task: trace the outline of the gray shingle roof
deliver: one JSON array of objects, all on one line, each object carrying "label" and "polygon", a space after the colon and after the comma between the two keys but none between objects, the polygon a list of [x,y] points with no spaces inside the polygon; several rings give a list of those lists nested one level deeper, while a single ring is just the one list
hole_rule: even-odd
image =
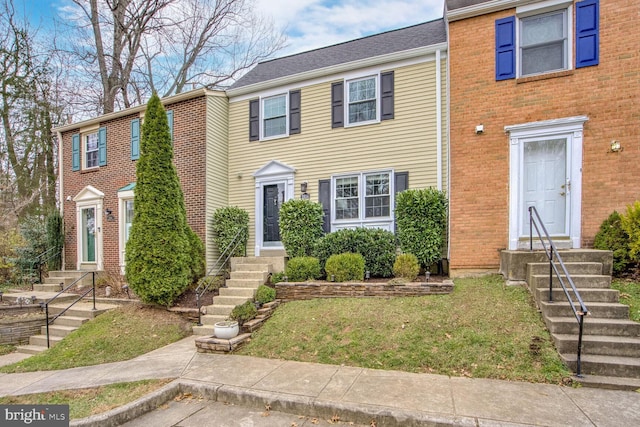
[{"label": "gray shingle roof", "polygon": [[445,3],[446,3],[446,7],[449,11],[466,7],[479,4],[487,2],[491,0],[446,0]]},{"label": "gray shingle roof", "polygon": [[433,21],[382,33],[318,49],[260,63],[236,82],[230,89],[234,89],[279,78],[293,75],[313,70],[392,53],[399,52],[446,42],[446,31],[443,19],[438,19]]}]

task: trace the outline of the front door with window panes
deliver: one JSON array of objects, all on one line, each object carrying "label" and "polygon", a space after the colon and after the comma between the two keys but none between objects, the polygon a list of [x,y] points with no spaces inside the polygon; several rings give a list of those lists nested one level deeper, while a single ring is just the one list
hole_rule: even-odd
[{"label": "front door with window panes", "polygon": [[81,245],[82,263],[96,263],[96,207],[88,207],[81,210],[82,240]]}]

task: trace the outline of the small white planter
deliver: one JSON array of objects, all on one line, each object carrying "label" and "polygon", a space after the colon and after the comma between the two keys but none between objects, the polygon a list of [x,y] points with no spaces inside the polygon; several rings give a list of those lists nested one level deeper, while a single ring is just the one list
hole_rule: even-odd
[{"label": "small white planter", "polygon": [[239,326],[237,321],[221,321],[223,322],[218,322],[214,324],[214,334],[216,338],[225,339],[230,339],[236,337],[239,333]]}]

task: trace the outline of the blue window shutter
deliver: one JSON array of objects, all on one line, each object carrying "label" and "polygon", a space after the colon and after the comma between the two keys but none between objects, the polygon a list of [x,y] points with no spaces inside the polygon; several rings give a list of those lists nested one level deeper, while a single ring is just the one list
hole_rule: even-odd
[{"label": "blue window shutter", "polygon": [[140,119],[133,119],[131,122],[131,160],[135,160],[139,159],[140,155]]},{"label": "blue window shutter", "polygon": [[106,127],[101,127],[98,131],[98,166],[107,166],[107,148],[106,131]]},{"label": "blue window shutter", "polygon": [[174,140],[173,133],[173,110],[168,110],[170,111],[166,111],[167,118],[171,140],[171,141],[173,145],[173,138]]},{"label": "blue window shutter", "polygon": [[72,171],[76,171],[80,170],[80,134],[73,134],[72,137]]},{"label": "blue window shutter", "polygon": [[576,68],[598,65],[599,61],[599,0],[585,0],[576,3]]},{"label": "blue window shutter", "polygon": [[516,52],[515,45],[515,16],[505,18],[496,20],[495,23],[495,58],[496,80],[503,80],[515,78],[515,56]]}]

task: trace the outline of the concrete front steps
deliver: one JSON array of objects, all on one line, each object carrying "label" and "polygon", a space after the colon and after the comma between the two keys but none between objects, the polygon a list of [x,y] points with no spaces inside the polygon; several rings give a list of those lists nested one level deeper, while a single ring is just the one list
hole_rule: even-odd
[{"label": "concrete front steps", "polygon": [[[604,388],[634,390],[640,388],[640,323],[629,320],[629,307],[619,303],[619,292],[611,288],[610,262],[601,260],[602,254],[597,254],[595,261],[590,261],[584,253],[577,260],[564,262],[589,313],[584,321],[581,364],[582,378],[577,378],[583,385]],[[578,323],[556,277],[552,282],[552,302],[549,301],[549,262],[528,262],[525,268],[527,282],[562,359],[569,368],[577,372]],[[573,301],[577,300],[570,290],[569,295]]]},{"label": "concrete front steps", "polygon": [[[68,270],[66,271],[48,271],[48,277],[43,278],[43,283],[33,285],[33,289],[36,291],[47,292],[58,292],[74,282],[82,277],[83,279],[78,283],[79,287],[85,287],[92,286],[92,274],[88,274],[83,277],[82,276],[89,272],[78,270]],[[96,280],[101,273],[96,270],[95,274]]]},{"label": "concrete front steps", "polygon": [[[52,347],[69,334],[77,329],[83,324],[88,321],[109,310],[117,307],[117,305],[100,303],[95,304],[97,309],[93,310],[93,301],[83,300],[75,304],[53,322],[49,327],[49,345]],[[47,337],[46,324],[41,329],[41,334],[32,336],[28,339],[30,344],[16,347],[18,352],[29,354],[37,354],[43,351],[47,350]],[[60,302],[49,305],[49,315],[52,317],[62,312],[67,308],[69,303]]]},{"label": "concrete front steps", "polygon": [[239,257],[231,259],[231,267],[230,278],[226,280],[225,287],[219,288],[219,295],[213,298],[212,305],[204,306],[201,318],[202,326],[193,326],[193,335],[214,335],[214,324],[228,319],[231,312],[235,306],[254,299],[257,288],[268,281],[269,276],[273,271],[284,271],[284,257]]}]

